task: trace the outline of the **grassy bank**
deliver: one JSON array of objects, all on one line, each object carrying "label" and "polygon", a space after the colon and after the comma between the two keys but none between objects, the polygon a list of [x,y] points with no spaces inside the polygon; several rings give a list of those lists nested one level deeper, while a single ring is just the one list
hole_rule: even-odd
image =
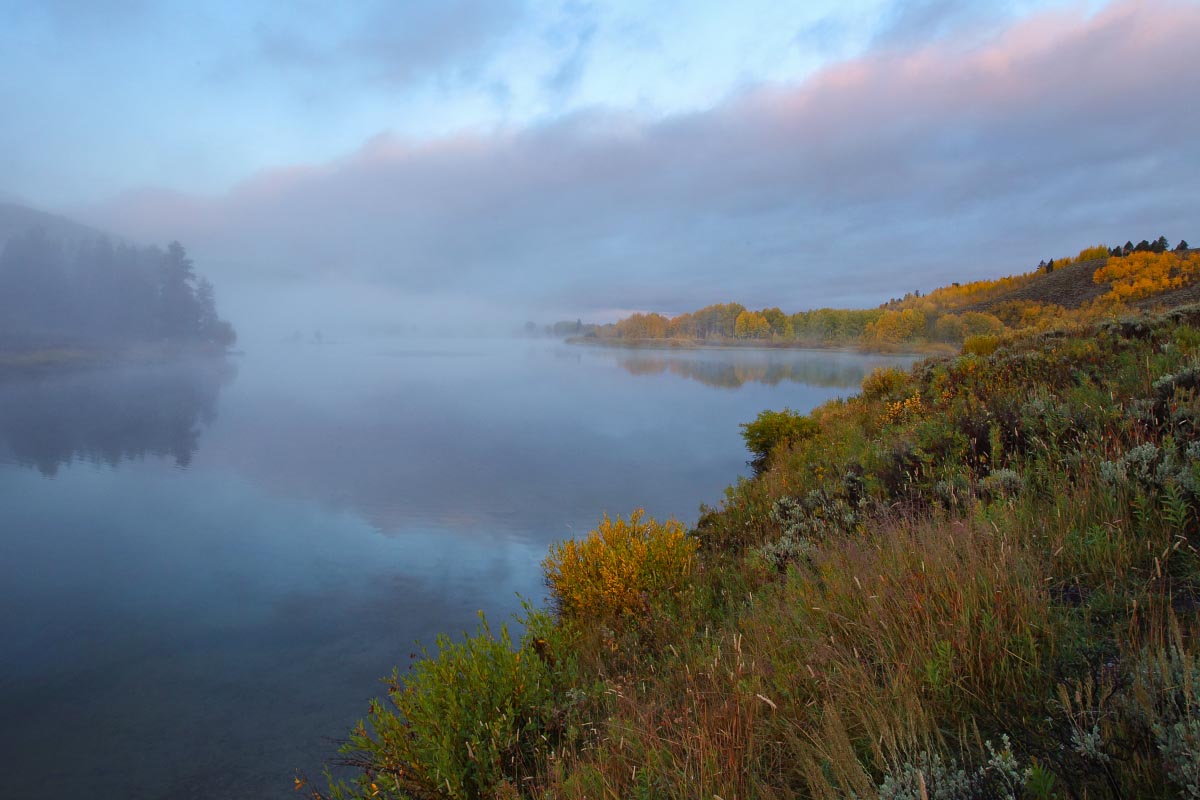
[{"label": "grassy bank", "polygon": [[641,517],[603,521],[587,539],[555,547],[544,562],[554,608],[528,611],[520,642],[485,623],[465,641],[443,640],[406,675],[394,677],[389,702],[375,704],[342,753],[356,777],[327,791],[335,797],[780,798],[1200,797],[1200,673],[1196,637],[1200,588],[1200,306],[1156,316],[971,340],[968,352],[870,376],[857,397],[830,403],[804,416],[777,411],[745,427],[759,472],[733,486],[690,530]]}]

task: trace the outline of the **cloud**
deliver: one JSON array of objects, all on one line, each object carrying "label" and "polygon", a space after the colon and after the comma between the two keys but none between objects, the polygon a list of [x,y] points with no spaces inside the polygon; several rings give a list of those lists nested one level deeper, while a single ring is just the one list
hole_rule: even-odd
[{"label": "cloud", "polygon": [[874,44],[880,47],[906,47],[956,35],[965,35],[973,29],[977,30],[994,26],[997,21],[1006,17],[1011,12],[1002,5],[998,7],[990,3],[966,2],[959,0],[910,0],[906,2],[893,4],[887,11],[880,27],[875,33]]},{"label": "cloud", "polygon": [[526,18],[527,10],[522,0],[419,0],[402,3],[377,2],[346,14],[344,9],[310,7],[302,14],[272,15],[266,12],[255,17],[244,46],[233,46],[218,62],[212,78],[227,83],[251,75],[264,66],[295,78],[303,77],[344,91],[366,85],[387,90],[401,90],[429,82],[450,86],[473,85],[487,82],[486,68],[508,38]]},{"label": "cloud", "polygon": [[565,19],[550,27],[546,36],[549,45],[566,51],[555,68],[543,81],[543,86],[552,98],[562,100],[571,94],[582,79],[588,56],[599,27],[595,8],[589,3],[569,2],[564,10]]},{"label": "cloud", "polygon": [[103,3],[92,0],[18,0],[10,5],[8,10],[16,20],[26,13],[43,18],[57,31],[69,37],[92,37],[131,27],[139,27],[146,19],[154,16],[154,4],[144,0],[107,0]]},{"label": "cloud", "polygon": [[376,283],[405,294],[486,297],[501,306],[579,311],[617,307],[683,309],[725,299],[793,308],[877,302],[913,288],[1019,269],[1097,241],[1156,235],[1200,237],[1190,229],[1200,208],[1194,188],[1200,178],[1200,107],[1193,77],[1200,73],[1200,53],[1186,44],[1200,36],[1200,7],[1182,2],[1117,2],[1097,15],[1057,13],[1032,16],[969,48],[934,42],[904,50],[889,48],[827,68],[799,85],[758,86],[707,111],[652,120],[611,110],[591,110],[521,130],[473,132],[421,143],[380,135],[343,160],[262,172],[219,197],[142,191],[93,210],[88,219],[145,239],[181,238],[201,260],[234,273],[337,277]]},{"label": "cloud", "polygon": [[474,75],[491,55],[493,46],[522,20],[525,10],[519,0],[443,0],[431,3],[384,4],[368,17],[364,26],[338,47],[338,55],[346,57],[365,55],[372,63],[377,79],[402,86],[417,77],[429,73],[458,77]]},{"label": "cloud", "polygon": [[794,36],[795,45],[805,52],[813,52],[823,55],[836,53],[841,50],[852,29],[851,23],[843,17],[835,14],[828,14],[810,23],[803,25]]}]

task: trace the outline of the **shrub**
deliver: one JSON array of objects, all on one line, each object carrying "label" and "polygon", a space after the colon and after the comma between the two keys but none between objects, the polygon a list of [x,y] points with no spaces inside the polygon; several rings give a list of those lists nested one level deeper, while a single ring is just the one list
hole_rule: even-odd
[{"label": "shrub", "polygon": [[976,355],[982,357],[988,356],[995,352],[999,347],[1000,341],[998,336],[985,334],[969,336],[965,339],[963,345],[963,353]]},{"label": "shrub", "polygon": [[1138,665],[1135,687],[1143,719],[1152,732],[1167,777],[1188,798],[1200,798],[1200,665],[1193,654],[1186,652],[1177,634],[1176,641],[1170,649],[1144,654]]},{"label": "shrub", "polygon": [[812,419],[785,407],[782,411],[765,410],[759,414],[753,422],[741,424],[742,436],[749,451],[755,456],[751,463],[757,473],[762,471],[772,451],[785,444],[810,438],[818,432],[819,426]]},{"label": "shrub", "polygon": [[1167,374],[1154,381],[1153,386],[1154,391],[1158,398],[1163,401],[1170,400],[1178,390],[1193,390],[1200,389],[1200,366],[1192,364],[1173,374]]},{"label": "shrub", "polygon": [[981,481],[981,490],[987,498],[1011,498],[1017,496],[1024,489],[1024,482],[1020,475],[1012,469],[1002,468],[994,470]]},{"label": "shrub", "polygon": [[984,765],[972,770],[964,768],[953,759],[943,760],[937,753],[923,753],[914,761],[905,763],[886,775],[879,787],[879,800],[973,800],[977,798],[1006,798],[1013,800],[1023,794],[1030,775],[1029,770],[1021,768],[1017,759],[1013,756],[1008,737],[1002,737],[1002,749],[997,751],[990,741],[985,743],[989,757]]},{"label": "shrub", "polygon": [[910,397],[886,404],[880,421],[886,425],[893,424],[906,418],[923,416],[924,406],[920,394],[915,391]]},{"label": "shrub", "polygon": [[862,397],[867,400],[872,400],[892,397],[897,391],[907,383],[909,376],[907,372],[896,368],[878,368],[871,372],[862,382]]},{"label": "shrub", "polygon": [[781,571],[790,563],[799,563],[807,559],[828,535],[845,535],[859,530],[861,522],[860,512],[842,497],[830,497],[824,491],[813,490],[802,498],[784,497],[776,500],[768,516],[781,530],[780,536],[759,546],[756,551],[769,567]]},{"label": "shrub", "polygon": [[483,619],[477,632],[458,643],[440,635],[435,656],[425,652],[402,680],[394,672],[389,693],[395,711],[376,700],[371,703],[367,724],[361,721],[342,750],[346,762],[362,769],[353,787],[342,783],[333,787],[332,798],[395,798],[424,797],[475,798],[491,796],[508,784],[519,784],[536,771],[539,748],[554,747],[566,729],[564,707],[579,697],[577,692],[567,690],[574,678],[571,659],[554,657],[547,639],[557,636],[548,615],[535,613],[526,620],[527,631],[522,648],[514,649],[505,626],[496,637]]},{"label": "shrub", "polygon": [[644,519],[644,510],[633,511],[628,520],[605,516],[599,526],[582,541],[569,540],[554,546],[543,564],[547,583],[560,613],[566,619],[588,619],[614,623],[643,616],[653,602],[680,594],[693,569],[698,542],[686,534],[682,524],[672,519],[661,523],[651,518]]},{"label": "shrub", "polygon": [[814,489],[801,498],[781,497],[773,507],[770,513],[771,520],[779,525],[784,534],[812,541],[819,542],[831,534],[847,534],[858,530],[861,522],[860,513],[845,499]]}]

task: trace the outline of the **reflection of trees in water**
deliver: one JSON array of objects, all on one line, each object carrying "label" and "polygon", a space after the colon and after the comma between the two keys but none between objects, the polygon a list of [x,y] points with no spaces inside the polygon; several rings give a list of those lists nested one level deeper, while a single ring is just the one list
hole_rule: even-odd
[{"label": "reflection of trees in water", "polygon": [[76,459],[113,465],[148,455],[173,458],[178,465],[187,467],[196,451],[202,429],[215,420],[220,387],[234,376],[235,368],[223,359],[179,364],[98,369],[0,381],[0,454],[7,452],[16,463],[36,468],[45,475],[54,475],[59,467]]},{"label": "reflection of trees in water", "polygon": [[857,388],[868,373],[885,362],[833,353],[790,360],[761,359],[757,360],[708,359],[691,357],[652,355],[620,355],[617,362],[632,375],[660,374],[667,372],[717,387],[736,388],[750,382],[774,385],[787,381],[822,387]]}]

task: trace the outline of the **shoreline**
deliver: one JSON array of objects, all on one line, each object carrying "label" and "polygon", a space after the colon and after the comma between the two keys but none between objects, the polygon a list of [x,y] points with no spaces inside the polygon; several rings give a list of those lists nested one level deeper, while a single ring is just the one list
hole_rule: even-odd
[{"label": "shoreline", "polygon": [[905,357],[925,357],[957,354],[961,349],[961,345],[941,344],[931,344],[923,348],[888,350],[848,345],[826,346],[811,343],[771,342],[758,341],[743,343],[735,341],[716,341],[681,339],[604,339],[597,337],[569,337],[564,340],[566,344],[620,349],[643,350],[761,350],[765,351],[786,350],[796,350],[816,352]]},{"label": "shoreline", "polygon": [[64,371],[125,365],[165,363],[186,358],[199,357],[227,357],[241,352],[204,346],[138,343],[107,349],[94,349],[70,346],[33,348],[24,350],[0,351],[0,379],[11,377],[36,375]]}]

